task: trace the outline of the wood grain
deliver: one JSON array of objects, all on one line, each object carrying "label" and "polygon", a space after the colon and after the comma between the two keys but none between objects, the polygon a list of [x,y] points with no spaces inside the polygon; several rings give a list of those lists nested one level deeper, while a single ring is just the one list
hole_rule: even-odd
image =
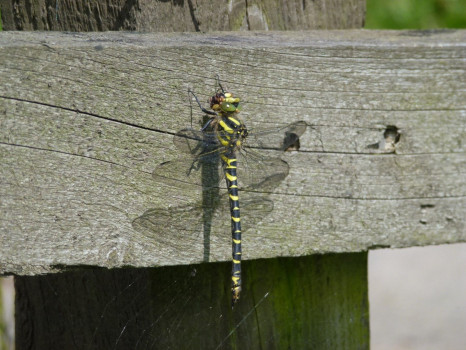
[{"label": "wood grain", "polygon": [[[274,201],[274,211],[244,234],[244,259],[303,255],[328,252],[355,252],[381,246],[401,247],[466,241],[464,210],[466,206],[465,105],[466,31],[415,31],[393,32],[356,31],[223,33],[195,34],[63,33],[3,32],[0,36],[0,213],[0,272],[26,275],[60,270],[65,266],[75,265],[144,267],[230,260],[231,252],[229,232],[217,221],[207,236],[201,227],[192,227],[181,233],[160,221],[159,230],[150,234],[135,230],[132,223],[150,209],[181,206],[200,199],[198,188],[187,191],[155,181],[151,174],[159,163],[179,157],[172,140],[175,132],[190,125],[191,111],[187,90],[190,86],[204,102],[215,90],[215,74],[219,74],[227,87],[243,100],[243,119],[250,129],[278,127],[301,119],[309,123],[298,152],[263,151],[290,163],[290,176],[267,197]],[[195,108],[192,116],[201,117]]]},{"label": "wood grain", "polygon": [[0,5],[4,30],[22,30],[71,31],[75,32],[121,30],[131,30],[141,32],[203,32],[219,30],[294,30],[363,28],[365,16],[365,0],[315,0],[311,1],[299,0],[276,1],[272,0],[232,0],[227,2],[220,0],[192,0],[182,1],[150,0],[129,1],[119,0],[91,0],[84,2],[77,0],[63,0],[52,2],[45,0],[37,0],[32,3],[22,0],[13,2],[3,1]]},{"label": "wood grain", "polygon": [[242,298],[232,311],[230,306],[229,273],[231,269],[230,263],[220,263],[139,269],[84,269],[40,276],[19,276],[15,278],[16,290],[21,293],[15,305],[16,315],[16,348],[129,349],[159,348],[186,349],[233,349],[237,348],[298,349],[314,349],[369,348],[369,314],[367,298],[367,253],[347,253],[248,261],[244,262],[245,286]]}]

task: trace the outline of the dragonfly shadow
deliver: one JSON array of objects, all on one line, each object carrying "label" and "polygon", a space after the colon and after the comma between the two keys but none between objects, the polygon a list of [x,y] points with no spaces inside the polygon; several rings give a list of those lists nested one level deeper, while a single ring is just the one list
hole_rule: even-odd
[{"label": "dragonfly shadow", "polygon": [[[199,199],[194,201],[195,203],[175,207],[161,208],[151,208],[133,221],[132,225],[135,230],[150,239],[153,244],[164,246],[168,245],[180,248],[187,252],[193,249],[193,245],[199,244],[199,237],[200,227],[202,227],[203,257],[204,262],[210,262],[212,224],[218,220],[218,216],[226,216],[221,212],[229,213],[228,205],[228,198],[220,195],[219,183],[221,179],[219,173],[220,158],[218,153],[213,152],[209,157],[192,160],[187,160],[188,164],[187,176],[192,172],[200,173],[202,181],[198,191]],[[175,178],[161,176],[156,168],[153,175],[156,179],[179,189],[180,193],[188,192],[189,184],[179,181]],[[222,218],[229,224],[229,218]],[[160,165],[173,165],[168,162]],[[165,231],[172,232],[168,237]],[[220,204],[222,198],[224,203]]]},{"label": "dragonfly shadow", "polygon": [[203,246],[204,250],[203,257],[203,262],[208,262],[210,258],[210,249],[212,222],[215,211],[219,205],[219,198],[220,190],[217,185],[220,181],[218,169],[218,165],[220,161],[218,154],[216,153],[212,156],[217,157],[217,161],[201,163],[202,181],[202,215],[203,237]]}]

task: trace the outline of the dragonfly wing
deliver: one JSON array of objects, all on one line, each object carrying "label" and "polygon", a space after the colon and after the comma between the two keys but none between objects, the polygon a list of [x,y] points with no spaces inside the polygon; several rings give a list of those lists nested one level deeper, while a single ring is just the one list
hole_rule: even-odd
[{"label": "dragonfly wing", "polygon": [[174,137],[173,141],[175,145],[178,149],[195,157],[214,151],[219,145],[217,138],[214,132],[207,132],[188,128],[178,131]]},{"label": "dragonfly wing", "polygon": [[260,222],[262,221],[273,211],[274,205],[273,201],[264,196],[257,196],[257,193],[250,193],[250,196],[256,198],[247,199],[246,192],[240,192],[240,211],[241,215],[242,231],[244,232],[251,228],[256,226]]},{"label": "dragonfly wing", "polygon": [[183,152],[179,158],[173,161],[165,162],[157,166],[152,175],[157,181],[179,187],[190,185],[200,186],[203,190],[217,187],[223,176],[223,172],[219,171],[221,167],[220,154],[225,151],[223,146],[219,145],[215,132],[207,132],[188,128],[178,131],[173,140],[176,147]]},{"label": "dragonfly wing", "polygon": [[288,163],[279,158],[269,157],[265,157],[252,150],[243,150],[243,155],[239,157],[238,172],[238,180],[240,188],[267,191],[265,192],[271,191],[277,187],[289,174],[289,167]]},{"label": "dragonfly wing", "polygon": [[[227,236],[230,231],[231,223],[229,201],[227,194],[219,197],[214,205],[204,205],[200,202],[194,205],[171,208],[155,208],[147,210],[143,215],[135,219],[132,224],[134,229],[148,238],[153,239],[158,242],[164,241],[163,230],[167,228],[179,235],[181,240],[185,241],[187,236],[189,241],[197,238],[206,227],[214,222]],[[252,227],[262,220],[273,211],[273,201],[263,196],[258,196],[254,193],[249,194],[240,195],[241,218],[242,228],[243,232]],[[165,239],[167,244],[173,241],[174,237],[170,237]]]},{"label": "dragonfly wing", "polygon": [[248,137],[245,143],[245,147],[269,149],[274,149],[285,150],[287,149],[298,141],[300,136],[306,131],[307,123],[303,121],[299,121],[287,125],[283,127],[260,131],[258,132],[251,132]]},{"label": "dragonfly wing", "polygon": [[212,153],[207,155],[195,158],[188,157],[184,158],[180,158],[172,161],[168,161],[158,165],[153,172],[153,176],[156,181],[167,184],[171,186],[183,188],[183,187],[195,185],[198,186],[204,190],[218,186],[223,177],[223,173],[221,169],[221,162],[218,153]]},{"label": "dragonfly wing", "polygon": [[168,228],[172,228],[176,233],[186,237],[194,236],[200,229],[198,225],[193,225],[193,208],[188,206],[186,207],[164,209],[160,208],[149,209],[141,216],[135,219],[132,224],[134,229],[149,238],[159,240],[162,235],[162,231]]}]

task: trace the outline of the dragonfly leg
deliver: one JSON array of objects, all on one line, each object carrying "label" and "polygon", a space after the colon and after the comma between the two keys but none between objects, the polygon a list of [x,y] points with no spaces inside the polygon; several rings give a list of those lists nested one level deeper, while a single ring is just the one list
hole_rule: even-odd
[{"label": "dragonfly leg", "polygon": [[213,120],[215,119],[211,118],[205,123],[206,124],[202,127],[201,131],[206,131],[207,128],[211,125]]},{"label": "dragonfly leg", "polygon": [[200,102],[197,97],[192,90],[188,89],[188,93],[191,93],[195,99],[199,107],[202,111],[203,112],[210,115],[214,115],[217,116],[218,114],[216,112],[207,110],[203,107],[202,106]]},{"label": "dragonfly leg", "polygon": [[220,79],[218,74],[216,74],[216,78],[218,86],[219,86],[222,91],[223,94],[225,94],[225,91],[223,87],[220,82]]}]

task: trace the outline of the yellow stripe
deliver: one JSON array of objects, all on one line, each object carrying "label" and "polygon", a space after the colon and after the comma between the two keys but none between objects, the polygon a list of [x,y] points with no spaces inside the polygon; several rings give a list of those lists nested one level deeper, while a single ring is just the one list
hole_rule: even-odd
[{"label": "yellow stripe", "polygon": [[238,284],[236,283],[238,282],[240,278],[238,277],[232,276],[232,282],[233,280],[234,284]]},{"label": "yellow stripe", "polygon": [[232,166],[231,164],[232,162],[236,162],[237,159],[235,158],[230,158],[226,157],[223,153],[221,156],[221,159],[227,164],[227,168],[232,168],[236,169],[236,166]]},{"label": "yellow stripe", "polygon": [[233,263],[236,264],[240,264],[241,262],[242,261],[238,260],[233,259]]},{"label": "yellow stripe", "polygon": [[232,162],[230,161],[235,161],[237,160],[233,158],[229,158],[223,154],[222,153],[221,157],[224,162],[230,162],[228,161]]},{"label": "yellow stripe", "polygon": [[232,216],[233,217],[231,217],[234,222],[240,222],[240,218],[236,218]]},{"label": "yellow stripe", "polygon": [[240,230],[236,230],[235,233],[241,233],[241,231]]},{"label": "yellow stripe", "polygon": [[239,98],[235,98],[230,95],[231,96],[227,96],[228,94],[227,92],[225,95],[226,99],[225,97],[225,102],[232,103],[240,102],[240,99]]},{"label": "yellow stripe", "polygon": [[223,137],[218,136],[218,138],[222,145],[225,147],[229,146],[229,141],[222,138]]},{"label": "yellow stripe", "polygon": [[238,188],[238,186],[236,185],[232,185],[228,188]]},{"label": "yellow stripe", "polygon": [[240,244],[241,242],[241,240],[237,240],[233,239],[233,242],[236,244]]},{"label": "yellow stripe", "polygon": [[234,196],[230,194],[229,196],[231,200],[236,201],[240,200],[239,199],[239,197],[238,196]]},{"label": "yellow stripe", "polygon": [[226,171],[225,175],[229,181],[233,181],[237,180],[237,177],[235,176],[233,176],[227,172]]},{"label": "yellow stripe", "polygon": [[231,210],[239,210],[239,207],[235,207]]},{"label": "yellow stripe", "polygon": [[223,120],[220,120],[219,123],[223,129],[227,132],[231,134],[233,134],[234,130],[227,125]]},{"label": "yellow stripe", "polygon": [[227,118],[234,123],[239,126],[240,124],[241,126],[241,122],[239,122],[236,118],[230,117]]}]

